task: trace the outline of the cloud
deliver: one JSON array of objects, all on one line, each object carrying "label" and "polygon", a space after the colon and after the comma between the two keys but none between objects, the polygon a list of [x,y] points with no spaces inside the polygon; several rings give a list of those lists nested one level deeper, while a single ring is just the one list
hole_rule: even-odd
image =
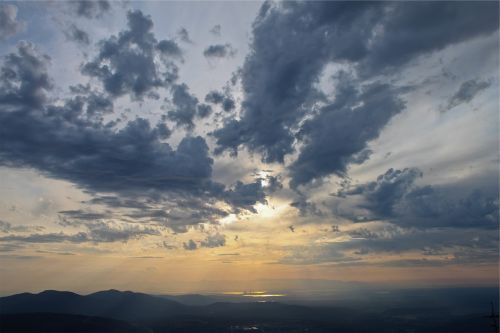
[{"label": "cloud", "polygon": [[209,32],[214,35],[216,36],[220,36],[221,34],[221,29],[222,29],[220,24],[216,24],[218,25],[215,25],[211,28]]},{"label": "cloud", "polygon": [[34,243],[57,243],[66,242],[77,243],[81,243],[89,241],[88,235],[86,233],[82,232],[76,234],[70,235],[65,234],[61,232],[61,233],[35,234],[24,236],[16,235],[12,235],[0,237],[0,242],[11,242]]},{"label": "cloud", "polygon": [[317,207],[315,203],[313,202],[308,201],[306,196],[304,195],[300,195],[298,199],[289,204],[291,205],[290,206],[295,208],[299,210],[299,215],[303,217],[308,216],[324,216],[324,213],[318,208]]},{"label": "cloud", "polygon": [[160,52],[163,55],[171,56],[172,57],[181,59],[182,57],[183,52],[182,51],[176,42],[172,40],[162,40],[160,41],[159,41],[156,47]]},{"label": "cloud", "polygon": [[105,223],[96,223],[88,225],[89,231],[88,236],[91,241],[96,243],[103,242],[115,242],[120,241],[125,242],[131,239],[135,239],[140,238],[146,236],[157,236],[162,234],[156,229],[152,228],[139,226],[115,227],[109,224]]},{"label": "cloud", "polygon": [[216,234],[209,235],[204,239],[206,240],[201,241],[200,244],[201,247],[212,248],[225,246],[226,242],[226,238],[225,235],[218,233],[214,233]]},{"label": "cloud", "polygon": [[[162,207],[169,206],[169,213],[162,222],[169,223],[171,228],[178,231],[186,231],[187,226],[202,222],[215,222],[217,218],[227,216],[227,211],[215,208],[216,202],[225,202],[231,205],[230,211],[254,211],[251,203],[264,202],[265,194],[258,184],[238,184],[235,189],[226,190],[224,185],[211,181],[213,161],[209,154],[208,146],[202,137],[189,135],[182,138],[175,149],[163,140],[170,135],[170,130],[162,123],[153,125],[146,119],[138,118],[123,124],[117,129],[102,121],[101,115],[112,111],[112,103],[102,95],[86,86],[79,85],[71,88],[73,95],[71,99],[61,101],[56,105],[48,103],[46,94],[53,87],[47,73],[48,58],[38,54],[31,44],[21,43],[16,53],[7,56],[1,69],[6,75],[2,76],[0,102],[0,165],[18,168],[33,168],[50,177],[69,181],[99,198],[100,202],[114,209],[121,204],[134,204],[137,208],[142,207],[154,219],[159,219],[155,212]],[[181,94],[178,99],[174,92],[174,101],[181,112],[190,113],[189,107],[194,107],[196,101]],[[179,123],[189,125],[190,117],[180,118]],[[186,92],[187,88],[180,87],[180,92]],[[109,194],[100,198],[103,193]]]},{"label": "cloud", "polygon": [[430,185],[420,186],[415,184],[416,180],[422,176],[421,171],[415,168],[400,170],[389,169],[385,174],[378,176],[376,181],[358,185],[339,192],[340,196],[361,196],[362,202],[357,206],[367,211],[366,219],[371,220],[377,219],[386,220],[401,226],[410,226],[420,228],[447,227],[468,228],[497,228],[499,222],[498,205],[499,199],[497,190],[490,188],[471,188],[469,184],[464,188],[458,184],[435,186]]},{"label": "cloud", "polygon": [[91,61],[83,65],[82,72],[89,76],[97,78],[101,81],[106,92],[115,97],[130,93],[132,98],[140,100],[155,89],[170,86],[177,78],[178,68],[173,61],[180,58],[180,50],[174,41],[164,40],[158,42],[152,32],[153,22],[150,16],[146,16],[140,11],[129,11],[127,15],[128,29],[123,31],[117,36],[113,36],[106,40],[101,41],[99,54]]},{"label": "cloud", "polygon": [[17,21],[17,13],[18,9],[15,5],[9,4],[0,4],[0,40],[5,40],[24,30],[26,26],[25,22]]},{"label": "cloud", "polygon": [[377,82],[364,86],[360,89],[355,87],[355,83],[346,83],[347,79],[342,78],[345,82],[339,83],[338,90],[333,103],[325,106],[319,112],[317,116],[305,121],[297,135],[304,144],[297,158],[289,167],[291,177],[290,186],[294,188],[333,173],[340,176],[344,176],[350,164],[361,164],[369,156],[366,152],[368,142],[378,137],[381,131],[393,116],[403,110],[404,104],[397,96],[391,86]]},{"label": "cloud", "polygon": [[200,248],[212,248],[221,247],[225,246],[226,242],[226,236],[217,232],[217,233],[213,234],[209,234],[204,240],[200,241],[199,240],[199,245],[193,240],[191,239],[187,242],[183,242],[183,247],[185,250],[192,251],[196,250]]},{"label": "cloud", "polygon": [[[489,230],[481,229],[434,228],[430,229],[406,228],[385,224],[377,224],[341,232],[342,241],[330,242],[317,242],[304,246],[289,246],[284,249],[286,254],[277,262],[287,264],[310,264],[329,263],[342,266],[354,266],[363,265],[404,267],[410,266],[413,261],[416,265],[427,266],[439,266],[463,264],[475,265],[486,263],[495,265],[498,261],[498,234],[493,233]],[[409,257],[413,259],[400,259]]]},{"label": "cloud", "polygon": [[212,110],[213,111],[211,106],[206,104],[198,104],[197,107],[197,117],[202,118],[200,119],[206,118],[212,114]]},{"label": "cloud", "polygon": [[220,92],[213,90],[215,91],[210,91],[205,97],[205,101],[212,104],[221,105],[223,110],[227,112],[231,111],[236,108],[235,107],[235,102],[228,94],[224,94]]},{"label": "cloud", "polygon": [[45,228],[42,226],[36,226],[16,225],[12,225],[11,223],[4,221],[0,220],[0,232],[6,233],[17,232],[41,231]]},{"label": "cloud", "polygon": [[252,183],[246,184],[242,183],[244,182],[239,181],[230,189],[225,192],[225,200],[230,204],[235,207],[237,212],[242,209],[255,213],[257,212],[253,206],[257,203],[267,204],[265,191],[260,180],[258,180]]},{"label": "cloud", "polygon": [[174,85],[172,88],[173,94],[172,92],[173,97],[172,101],[175,108],[174,110],[168,111],[167,116],[170,120],[174,121],[178,126],[183,126],[189,129],[193,129],[194,125],[193,120],[197,113],[198,99],[194,96],[189,93],[189,89],[185,83],[180,85]]},{"label": "cloud", "polygon": [[459,88],[453,96],[449,99],[447,109],[448,110],[457,106],[463,103],[469,103],[477,94],[491,86],[491,81],[483,81],[471,79],[462,83]]},{"label": "cloud", "polygon": [[206,58],[221,58],[232,57],[236,54],[237,50],[232,47],[231,44],[227,43],[225,44],[217,44],[208,46],[204,51],[203,54]]},{"label": "cloud", "polygon": [[[361,47],[357,45],[367,39],[365,30],[362,26],[379,15],[381,6],[350,5],[333,2],[316,2],[290,3],[285,2],[278,7],[265,3],[254,23],[251,50],[242,68],[241,76],[244,95],[242,119],[229,121],[221,128],[213,132],[218,145],[217,154],[226,150],[236,153],[240,146],[244,146],[252,152],[260,153],[264,162],[284,162],[284,156],[293,152],[294,132],[305,115],[310,112],[314,102],[320,98],[320,94],[314,87],[325,65],[335,58],[330,52],[353,54]],[[332,37],[324,38],[327,33]],[[368,10],[373,7],[373,14]]]},{"label": "cloud", "polygon": [[1,69],[2,76],[0,79],[0,103],[5,107],[23,107],[36,108],[41,106],[46,101],[46,93],[52,89],[52,83],[47,72],[47,67],[50,61],[50,57],[38,54],[33,44],[26,42],[20,42],[17,46],[17,52],[9,54],[4,57],[3,65]]},{"label": "cloud", "polygon": [[[253,25],[253,35],[250,52],[241,70],[241,78],[244,95],[241,115],[225,122],[222,127],[212,132],[217,144],[216,153],[228,151],[234,156],[243,147],[262,156],[264,163],[284,162],[286,157],[305,144],[298,161],[291,165],[292,187],[304,184],[333,173],[342,175],[350,163],[360,163],[364,158],[357,159],[369,140],[376,138],[386,123],[403,108],[398,91],[385,82],[373,83],[390,70],[394,73],[415,58],[472,38],[489,34],[498,29],[498,3],[408,3],[392,2],[385,3],[313,2],[264,3]],[[331,107],[317,108],[328,99],[318,88],[318,83],[327,66],[332,64],[346,66],[352,70],[355,80],[353,93],[344,92],[345,102],[336,100]],[[376,111],[372,112],[362,106],[357,107],[354,99],[366,97]],[[341,129],[340,123],[347,125],[350,131]],[[374,127],[362,118],[372,119]],[[475,24],[477,16],[481,18],[481,24]],[[348,112],[347,109],[359,109],[360,112]]]},{"label": "cloud", "polygon": [[74,234],[66,234],[62,232],[56,233],[36,233],[28,235],[15,235],[13,234],[0,237],[0,242],[34,243],[59,243],[63,242],[76,243],[83,243],[87,242],[100,243],[118,242],[119,241],[126,242],[132,239],[137,239],[146,236],[157,236],[161,234],[157,229],[135,225],[134,226],[124,225],[110,224],[102,222],[93,222],[85,225],[87,231],[78,232]]},{"label": "cloud", "polygon": [[185,241],[183,244],[183,248],[186,250],[192,251],[197,249],[198,247],[196,243],[191,239],[186,243]]},{"label": "cloud", "polygon": [[421,55],[443,49],[449,45],[462,42],[475,37],[490,34],[499,29],[498,13],[499,5],[495,2],[479,1],[477,2],[437,2],[393,3],[388,5],[388,10],[379,23],[382,23],[383,31],[379,34],[375,34],[370,42],[369,54],[362,62],[363,71],[371,74],[384,69],[394,69]]},{"label": "cloud", "polygon": [[88,19],[98,18],[102,16],[106,12],[110,10],[111,6],[109,1],[103,0],[96,0],[98,1],[90,0],[81,0],[79,1],[70,1],[69,3],[72,8],[77,16],[84,17]]},{"label": "cloud", "polygon": [[76,25],[72,24],[69,26],[69,30],[65,30],[64,33],[67,39],[71,40],[83,45],[89,45],[90,43],[90,38],[88,34],[84,31],[80,29],[76,26]]},{"label": "cloud", "polygon": [[190,38],[189,33],[187,29],[183,27],[181,27],[178,31],[177,33],[180,38],[182,42],[192,44],[193,42]]}]

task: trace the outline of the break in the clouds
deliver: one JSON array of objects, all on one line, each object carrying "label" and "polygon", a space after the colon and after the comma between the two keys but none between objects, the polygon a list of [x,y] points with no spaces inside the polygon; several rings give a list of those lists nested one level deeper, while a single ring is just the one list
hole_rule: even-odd
[{"label": "break in the clouds", "polygon": [[[229,14],[214,10],[214,17],[194,19],[168,14],[187,4],[132,2],[120,6],[106,1],[73,1],[60,6],[40,3],[41,12],[53,26],[36,31],[38,22],[27,9],[30,5],[1,4],[0,9],[0,39],[7,42],[0,49],[0,165],[20,195],[1,199],[9,204],[0,205],[0,251],[27,251],[38,246],[58,246],[76,253],[83,247],[123,246],[122,251],[150,251],[132,255],[147,258],[165,254],[190,256],[221,251],[241,253],[241,260],[289,265],[328,263],[344,266],[388,267],[490,264],[497,259],[498,193],[498,2],[263,2],[254,13],[243,8]],[[45,192],[23,183],[24,172],[31,172],[44,180]],[[43,210],[30,208],[35,200],[46,202],[44,196],[53,196],[53,205]],[[56,10],[61,20],[48,20]],[[241,25],[230,25],[234,14]],[[222,60],[225,66],[212,66]]]}]

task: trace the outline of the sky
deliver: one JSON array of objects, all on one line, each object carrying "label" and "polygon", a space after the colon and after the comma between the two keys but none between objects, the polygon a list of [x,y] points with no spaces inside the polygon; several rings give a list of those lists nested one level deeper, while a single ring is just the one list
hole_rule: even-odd
[{"label": "sky", "polygon": [[268,291],[334,292],[350,284],[405,286],[481,286],[498,284],[499,209],[499,2],[421,2],[112,2],[100,1],[1,2],[0,16],[0,294],[51,289],[91,292],[111,288],[157,293]]}]

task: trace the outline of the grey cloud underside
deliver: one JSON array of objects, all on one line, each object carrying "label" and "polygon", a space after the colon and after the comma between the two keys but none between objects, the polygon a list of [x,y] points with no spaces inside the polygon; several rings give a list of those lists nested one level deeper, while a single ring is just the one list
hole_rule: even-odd
[{"label": "grey cloud underside", "polygon": [[158,88],[166,88],[173,84],[178,78],[178,68],[174,61],[182,59],[182,52],[173,40],[157,40],[152,32],[153,22],[150,16],[146,16],[139,11],[131,11],[127,13],[128,25],[128,30],[123,31],[117,36],[113,36],[106,40],[101,41],[99,54],[91,61],[83,65],[82,72],[87,75],[97,78],[101,81],[106,92],[115,97],[129,93],[134,99],[141,99],[149,93],[153,93]]},{"label": "grey cloud underside", "polygon": [[465,189],[456,184],[436,186],[427,185],[421,187],[414,183],[423,175],[417,168],[400,170],[389,169],[385,174],[379,176],[376,181],[358,185],[341,191],[337,194],[344,197],[359,196],[363,199],[358,208],[366,210],[367,217],[362,219],[373,220],[377,219],[386,220],[402,226],[411,226],[423,228],[444,227],[473,228],[498,228],[499,222],[499,198],[497,189],[494,184],[489,187],[484,187],[471,190],[468,185]]},{"label": "grey cloud underside", "polygon": [[[172,87],[172,101],[175,107],[174,110],[168,111],[167,115],[168,119],[175,122],[177,125],[186,127],[188,129],[193,129],[194,125],[193,120],[197,114],[198,104],[198,99],[194,96],[189,93],[189,89],[185,83],[180,85],[176,85]],[[201,114],[204,114],[205,110],[201,110]]]},{"label": "grey cloud underside", "polygon": [[238,51],[231,46],[232,45],[227,43],[225,44],[217,44],[208,46],[204,51],[203,54],[206,58],[220,58],[233,57],[236,53]]},{"label": "grey cloud underside", "polygon": [[183,242],[183,249],[191,251],[196,250],[200,248],[212,248],[221,247],[225,246],[226,242],[226,238],[225,235],[218,233],[214,233],[216,234],[209,234],[204,240],[200,241],[199,240],[199,245],[193,240],[191,239],[187,242]]},{"label": "grey cloud underside", "polygon": [[60,243],[64,242],[75,243],[87,243],[85,242],[102,243],[115,242],[120,241],[124,242],[149,235],[160,235],[160,233],[157,229],[149,228],[142,228],[137,226],[126,228],[114,228],[104,223],[96,223],[88,226],[88,231],[71,234],[59,233],[55,233],[20,235],[9,235],[0,237],[0,242],[23,243]]},{"label": "grey cloud underside", "polygon": [[[374,81],[379,75],[395,72],[417,57],[478,36],[486,35],[498,30],[498,2],[393,2],[387,3],[365,2],[285,2],[278,5],[265,3],[254,23],[251,50],[242,68],[241,77],[244,92],[243,111],[240,118],[234,118],[212,133],[218,146],[215,153],[228,151],[235,156],[241,147],[260,154],[264,162],[284,162],[285,156],[294,152],[297,143],[304,139],[306,143],[299,153],[299,159],[291,166],[292,186],[297,186],[330,174],[343,174],[350,163],[355,163],[368,142],[376,138],[381,130],[393,116],[403,109],[396,89],[385,83],[373,85],[369,102],[373,104],[352,114],[345,111],[357,104],[354,99],[362,97],[364,92],[354,88],[337,95],[332,105],[326,105],[318,112],[315,106],[319,103],[325,103],[325,97],[316,87],[325,66],[333,63],[350,65],[360,80],[355,85],[368,87],[366,80]],[[334,143],[331,151],[325,151],[324,142]],[[361,119],[366,116],[375,121],[369,125]],[[313,125],[319,126],[320,133],[316,134],[311,130]],[[340,124],[345,122],[350,131],[343,131]],[[359,124],[355,122],[357,116],[362,120]]]},{"label": "grey cloud underside", "polygon": [[[111,194],[100,203],[111,208],[120,201],[137,206],[142,205],[146,216],[158,219],[157,210],[168,207],[168,213],[161,222],[177,231],[186,231],[186,227],[202,222],[214,222],[232,212],[253,211],[252,205],[263,200],[263,189],[260,185],[237,183],[233,189],[227,189],[221,184],[211,181],[213,160],[209,155],[208,146],[202,137],[189,135],[181,139],[175,150],[164,139],[170,135],[170,131],[162,122],[152,125],[148,120],[140,118],[125,123],[118,129],[111,123],[103,122],[101,115],[112,111],[113,103],[102,94],[82,85],[71,87],[72,98],[63,101],[56,106],[47,100],[53,85],[47,73],[48,57],[39,55],[31,44],[21,42],[16,53],[6,55],[1,70],[4,74],[0,80],[0,165],[17,168],[33,168],[52,178],[68,180],[95,196],[96,201],[104,193]],[[224,209],[218,209],[214,206],[219,201],[229,205]]]},{"label": "grey cloud underside", "polygon": [[457,106],[461,104],[470,102],[477,94],[491,86],[492,83],[489,81],[473,80],[469,80],[462,83],[456,93],[452,96],[448,102],[447,110],[448,110]]},{"label": "grey cloud underside", "polygon": [[369,156],[366,152],[368,142],[378,137],[379,133],[392,117],[404,109],[404,104],[388,84],[375,83],[365,86],[359,91],[346,80],[338,85],[338,91],[335,97],[335,102],[321,109],[316,117],[305,121],[297,135],[304,144],[296,161],[291,164],[290,169],[291,180],[290,184],[293,188],[310,182],[333,173],[342,176],[346,173],[349,164],[362,164]]},{"label": "grey cloud underside", "polygon": [[222,109],[226,112],[229,112],[235,109],[236,105],[235,106],[235,102],[232,97],[227,94],[224,94],[220,92],[216,91],[211,91],[205,96],[205,100],[207,103],[211,103],[217,105],[221,105]]},{"label": "grey cloud underside", "polygon": [[8,38],[24,30],[26,24],[17,20],[17,12],[18,10],[16,6],[11,4],[0,4],[0,41]]},{"label": "grey cloud underside", "polygon": [[[488,230],[475,229],[435,228],[429,230],[401,228],[393,226],[386,226],[371,230],[364,227],[347,232],[341,232],[341,235],[351,236],[351,241],[317,244],[306,247],[290,247],[290,254],[283,257],[279,262],[287,264],[308,264],[329,263],[342,266],[370,265],[396,267],[417,266],[439,266],[463,264],[473,265],[494,264],[498,263],[498,235]],[[416,259],[394,259],[395,255],[399,256],[409,253],[413,255],[418,254],[420,258]],[[380,261],[381,256],[391,256]]]}]

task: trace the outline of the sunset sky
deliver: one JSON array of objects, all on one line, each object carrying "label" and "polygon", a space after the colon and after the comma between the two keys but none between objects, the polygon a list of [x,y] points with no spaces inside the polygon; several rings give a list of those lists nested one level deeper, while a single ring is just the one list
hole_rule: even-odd
[{"label": "sunset sky", "polygon": [[110,288],[159,293],[259,291],[274,292],[312,292],[342,288],[348,283],[385,284],[407,286],[463,285],[496,285],[498,281],[499,211],[499,2],[150,2],[48,2],[1,2],[0,11],[0,295],[48,289],[69,290],[85,293]]}]

